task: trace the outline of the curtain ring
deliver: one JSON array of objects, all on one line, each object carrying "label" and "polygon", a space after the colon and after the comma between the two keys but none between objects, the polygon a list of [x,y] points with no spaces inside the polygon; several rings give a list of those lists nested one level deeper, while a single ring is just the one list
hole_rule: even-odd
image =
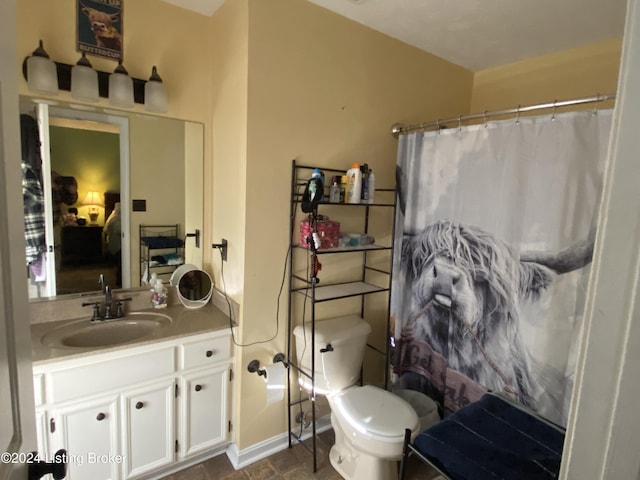
[{"label": "curtain ring", "polygon": [[520,123],[520,111],[521,105],[518,105],[517,108],[517,113],[516,118],[515,125],[519,125]]},{"label": "curtain ring", "polygon": [[486,129],[488,125],[487,118],[487,111],[486,109],[483,113],[484,125],[484,126]]},{"label": "curtain ring", "polygon": [[462,128],[462,117],[460,114],[458,117],[458,131],[461,132]]},{"label": "curtain ring", "polygon": [[596,95],[596,99],[594,104],[594,108],[592,114],[594,116],[596,116],[598,113],[598,103],[601,101],[599,92]]},{"label": "curtain ring", "polygon": [[557,100],[554,100],[553,105],[553,109],[552,114],[551,121],[555,121],[556,119],[556,110]]},{"label": "curtain ring", "polygon": [[437,132],[439,136],[441,128],[440,123],[440,119],[437,119],[436,123],[437,125]]}]

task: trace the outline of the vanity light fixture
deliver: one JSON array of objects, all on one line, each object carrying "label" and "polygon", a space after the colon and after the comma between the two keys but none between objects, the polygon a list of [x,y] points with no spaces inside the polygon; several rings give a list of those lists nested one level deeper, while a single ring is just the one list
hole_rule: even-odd
[{"label": "vanity light fixture", "polygon": [[[101,97],[108,99],[111,105],[123,108],[130,108],[136,104],[144,104],[147,111],[164,113],[168,111],[166,89],[154,65],[152,74],[148,81],[130,77],[121,60],[113,73],[93,69],[84,52],[77,64],[73,65],[52,61],[43,47],[43,41],[40,39],[38,48],[29,56],[24,59],[22,65],[23,75],[30,91],[50,95],[57,95],[59,90],[70,92],[72,97],[82,101],[95,102]],[[145,102],[145,96],[151,97]]]},{"label": "vanity light fixture", "polygon": [[125,108],[134,107],[134,100],[133,81],[120,60],[117,67],[109,77],[109,103],[112,105]]},{"label": "vanity light fixture", "polygon": [[99,94],[98,73],[92,67],[91,63],[87,58],[85,51],[77,63],[71,70],[71,96],[74,98],[91,102],[97,102],[99,99]]},{"label": "vanity light fixture", "polygon": [[152,72],[151,76],[145,85],[145,110],[155,112],[163,113],[168,111],[166,88],[165,88],[161,78],[158,74],[155,64],[152,68]]},{"label": "vanity light fixture", "polygon": [[53,95],[58,95],[58,79],[56,65],[49,57],[43,46],[43,41],[40,39],[38,48],[33,52],[31,56],[26,59],[26,74],[28,87],[31,91]]}]

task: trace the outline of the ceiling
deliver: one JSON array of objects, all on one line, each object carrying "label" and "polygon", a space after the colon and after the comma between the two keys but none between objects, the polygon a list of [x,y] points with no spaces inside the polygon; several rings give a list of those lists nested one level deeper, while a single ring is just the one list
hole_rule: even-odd
[{"label": "ceiling", "polygon": [[[313,3],[409,44],[473,71],[477,71],[492,67],[623,36],[626,0],[307,0]],[[208,16],[213,14],[226,0],[163,0]]]}]

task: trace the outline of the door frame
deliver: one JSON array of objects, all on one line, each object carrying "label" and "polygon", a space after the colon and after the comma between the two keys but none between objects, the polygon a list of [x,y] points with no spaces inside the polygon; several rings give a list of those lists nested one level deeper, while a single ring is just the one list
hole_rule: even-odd
[{"label": "door frame", "polygon": [[[122,288],[131,288],[131,258],[130,211],[129,207],[130,203],[130,181],[129,174],[130,170],[129,139],[129,119],[124,116],[119,116],[100,113],[63,108],[51,107],[48,111],[48,118],[61,118],[94,122],[113,125],[117,127],[119,131],[120,180],[121,224],[121,238]],[[45,154],[47,158],[46,163],[50,166],[49,134],[47,130],[46,135],[40,135],[43,146],[43,163],[45,163]],[[45,150],[43,138],[46,138],[47,145]]]},{"label": "door frame", "polygon": [[[5,0],[0,3],[0,65],[4,66],[0,71],[0,272],[0,370],[9,377],[2,376],[2,393],[0,397],[0,421],[2,426],[0,434],[0,453],[22,454],[36,450],[35,405],[33,393],[33,385],[28,297],[27,292],[27,271],[25,259],[24,218],[23,212],[20,131],[18,96],[18,64],[16,42],[17,30],[16,0]],[[27,465],[22,463],[10,463],[0,462],[0,479],[23,480],[27,479]]]}]

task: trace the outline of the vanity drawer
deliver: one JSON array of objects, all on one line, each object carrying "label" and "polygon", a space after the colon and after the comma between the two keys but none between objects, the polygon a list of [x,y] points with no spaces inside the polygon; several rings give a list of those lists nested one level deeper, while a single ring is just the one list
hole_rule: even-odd
[{"label": "vanity drawer", "polygon": [[231,355],[231,343],[228,335],[187,343],[180,347],[181,368],[186,369],[194,367],[203,366],[229,360]]},{"label": "vanity drawer", "polygon": [[157,350],[101,361],[95,363],[70,367],[50,373],[51,389],[52,397],[48,401],[59,402],[84,396],[127,386],[133,384],[146,381],[175,372],[175,347],[168,347]]}]

